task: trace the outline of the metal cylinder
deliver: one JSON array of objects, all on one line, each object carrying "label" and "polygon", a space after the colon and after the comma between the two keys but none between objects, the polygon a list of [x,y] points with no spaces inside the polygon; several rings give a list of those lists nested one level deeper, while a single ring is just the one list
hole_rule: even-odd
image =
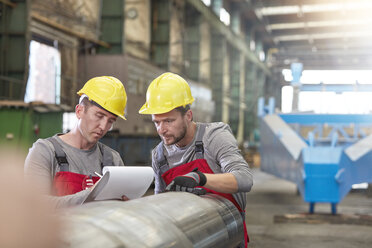
[{"label": "metal cylinder", "polygon": [[118,201],[110,201],[94,202],[66,210],[62,214],[62,220],[66,221],[62,237],[65,247],[76,247],[83,248],[102,247],[106,248],[119,247],[161,248],[170,247],[196,247],[200,248],[207,247],[237,247],[244,237],[243,219],[236,207],[228,200],[220,196],[208,194],[201,197],[190,193],[178,192],[170,192],[151,196],[124,202]]}]

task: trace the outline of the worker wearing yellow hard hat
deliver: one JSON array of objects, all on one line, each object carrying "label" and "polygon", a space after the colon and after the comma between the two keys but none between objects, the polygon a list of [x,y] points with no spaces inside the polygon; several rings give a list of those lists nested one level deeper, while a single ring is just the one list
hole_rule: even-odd
[{"label": "worker wearing yellow hard hat", "polygon": [[[99,141],[110,129],[118,117],[125,119],[125,109],[127,101],[127,96],[123,83],[117,78],[110,76],[101,76],[90,79],[86,82],[82,89],[76,93],[81,96],[79,102],[75,108],[75,114],[78,120],[76,126],[69,132],[62,134],[57,134],[46,139],[39,139],[35,142],[30,150],[25,162],[25,177],[38,183],[42,192],[48,195],[52,202],[57,207],[63,207],[82,204],[91,192],[91,188],[100,178],[95,174],[101,174],[103,166],[122,166],[124,165],[119,153],[113,150]],[[123,195],[123,200],[128,199]]]},{"label": "worker wearing yellow hard hat", "polygon": [[[202,123],[194,122],[193,115],[190,105],[194,100],[189,84],[180,76],[170,72],[161,75],[152,81],[147,90],[145,103],[139,111],[140,114],[151,114],[158,134],[162,140],[152,152],[152,164],[155,174],[155,194],[167,191],[183,191],[201,195],[207,192],[220,195],[228,199],[241,211],[243,216],[246,203],[245,193],[250,191],[253,184],[252,174],[248,165],[242,156],[229,126],[223,122],[213,123]],[[248,235],[245,229],[245,234],[240,246],[247,247]]]}]

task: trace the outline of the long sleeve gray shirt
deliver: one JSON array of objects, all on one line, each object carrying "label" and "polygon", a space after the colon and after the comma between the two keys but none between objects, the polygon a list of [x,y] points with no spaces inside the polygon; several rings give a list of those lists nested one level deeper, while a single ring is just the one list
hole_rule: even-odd
[{"label": "long sleeve gray shirt", "polygon": [[[202,140],[204,148],[204,157],[211,169],[215,174],[220,173],[232,173],[236,178],[238,185],[238,193],[233,194],[234,197],[244,211],[246,204],[246,197],[245,192],[249,192],[253,184],[253,176],[247,163],[242,156],[238,147],[237,142],[232,133],[230,128],[227,124],[219,122],[220,123],[209,123],[207,126]],[[197,129],[192,142],[185,147],[179,147],[175,145],[165,146],[164,153],[170,168],[172,168],[195,160],[195,140],[198,135],[200,123],[197,123]],[[155,174],[155,194],[163,192],[166,186],[164,181],[161,176],[156,160],[157,156],[157,147],[152,152],[152,164]]]},{"label": "long sleeve gray shirt", "polygon": [[[45,139],[38,139],[30,149],[25,161],[25,179],[34,181],[40,192],[45,195],[48,195],[48,200],[57,208],[62,207],[66,207],[81,204],[86,198],[90,191],[89,189],[81,191],[75,194],[63,196],[53,196],[53,181],[56,174],[60,170],[55,155],[55,150],[51,142]],[[64,142],[56,135],[52,137],[55,138],[62,147],[66,155],[69,165],[69,171],[80,174],[89,175],[94,175],[94,172],[102,173],[101,162],[102,164],[102,153],[97,143],[91,150],[84,150],[73,147]],[[113,158],[113,166],[124,166],[123,162],[119,154],[112,149],[106,146],[104,150],[112,152]]]}]

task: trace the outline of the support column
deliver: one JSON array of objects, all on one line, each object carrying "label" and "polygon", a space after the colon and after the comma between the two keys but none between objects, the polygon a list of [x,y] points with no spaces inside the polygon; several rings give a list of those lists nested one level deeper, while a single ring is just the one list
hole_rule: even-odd
[{"label": "support column", "polygon": [[143,1],[126,1],[125,8],[126,17],[125,20],[124,36],[125,40],[125,48],[126,53],[145,60],[149,60],[150,50],[151,36],[151,22],[149,21],[151,9],[151,2],[148,0]]},{"label": "support column", "polygon": [[255,123],[254,120],[256,117],[254,116],[256,103],[257,99],[256,94],[257,86],[256,88],[257,76],[257,70],[256,66],[252,63],[246,63],[246,68],[245,73],[246,71],[245,90],[245,102],[246,106],[244,122],[244,127],[245,125],[244,132],[244,140],[250,140],[250,137],[253,132]]},{"label": "support column", "polygon": [[151,58],[152,62],[161,68],[167,70],[168,68],[169,51],[170,33],[170,2],[167,0],[152,0],[151,5],[152,3],[151,12],[151,24],[152,22],[151,29]]},{"label": "support column", "polygon": [[228,51],[228,44],[226,44],[225,49],[225,54],[223,62],[223,79],[222,84],[223,82],[222,91],[222,100],[223,98],[222,105],[222,122],[227,123],[229,123],[230,115],[230,107],[232,103],[230,96],[231,92],[230,85],[231,87],[230,76],[230,59]]},{"label": "support column", "polygon": [[229,109],[230,114],[229,115],[229,123],[234,135],[236,136],[238,131],[239,118],[240,104],[240,70],[241,72],[240,56],[239,51],[233,48],[229,48],[230,54],[230,69],[229,73],[230,79],[230,89],[231,105]]},{"label": "support column", "polygon": [[372,198],[372,183],[370,183],[368,184],[367,193],[367,197],[368,197]]},{"label": "support column", "polygon": [[20,0],[15,3],[12,1],[0,1],[0,99],[23,100],[25,95],[25,91],[28,77],[29,52],[28,51],[30,43],[29,27],[30,19],[29,15],[30,15],[29,9],[30,1]]},{"label": "support column", "polygon": [[238,129],[236,137],[239,145],[243,143],[244,141],[244,122],[246,106],[245,101],[245,60],[244,55],[240,54],[240,89],[239,96],[240,100],[239,107],[239,118]]},{"label": "support column", "polygon": [[266,79],[265,85],[264,88],[264,95],[265,99],[269,99],[270,97],[274,97],[275,101],[275,107],[279,108],[280,110],[281,106],[281,97],[282,79],[283,77],[281,71],[277,71],[279,72],[273,72],[272,76]]},{"label": "support column", "polygon": [[200,46],[199,77],[199,81],[202,82],[206,82],[210,83],[211,81],[211,47],[210,49],[211,43],[211,32],[210,30],[211,28],[208,22],[203,18],[201,18],[200,27],[200,43],[199,48]]},{"label": "support column", "polygon": [[[76,105],[77,97],[76,93],[78,90],[77,70],[78,66],[78,40],[76,39],[76,43],[72,46],[68,46],[62,45],[60,46],[61,60],[61,103],[68,105],[72,107]],[[75,96],[73,97],[67,97],[69,96]]]},{"label": "support column", "polygon": [[299,97],[300,89],[298,85],[293,85],[293,93],[292,106],[292,110],[293,112],[297,112],[299,110],[298,106],[299,101]]},{"label": "support column", "polygon": [[121,0],[110,0],[108,1],[102,1],[101,10],[101,32],[100,39],[111,44],[109,48],[99,46],[97,49],[97,53],[112,54],[124,54],[124,9],[125,1]]},{"label": "support column", "polygon": [[184,71],[187,76],[195,81],[199,81],[200,73],[199,74],[200,66],[200,47],[201,43],[200,30],[200,22],[201,18],[200,13],[192,6],[186,3],[185,12],[186,12],[185,17],[185,21],[184,26],[185,24],[184,43],[184,55],[185,59],[184,64]]},{"label": "support column", "polygon": [[213,121],[222,121],[222,115],[223,109],[222,111],[223,101],[223,77],[224,73],[223,73],[225,61],[226,49],[227,44],[225,38],[216,30],[212,28],[211,33],[211,47],[210,45],[211,53],[210,51],[211,57],[210,69],[211,75],[211,83],[213,94],[213,100],[215,103],[215,111]]},{"label": "support column", "polygon": [[177,0],[172,0],[170,8],[170,24],[169,47],[169,70],[178,74],[182,74],[184,70],[184,55],[183,51],[185,39],[185,15],[184,17],[185,11],[185,1]]},{"label": "support column", "polygon": [[252,115],[251,117],[253,120],[252,134],[255,130],[259,130],[259,126],[257,114],[257,103],[259,98],[263,96],[264,96],[264,89],[266,78],[266,77],[265,73],[261,70],[257,70],[256,79],[256,87],[255,92],[254,102],[252,102],[253,106]]}]

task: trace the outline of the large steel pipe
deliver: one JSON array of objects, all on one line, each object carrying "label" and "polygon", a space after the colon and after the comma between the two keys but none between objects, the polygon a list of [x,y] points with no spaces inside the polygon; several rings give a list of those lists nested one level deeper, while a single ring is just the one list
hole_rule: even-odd
[{"label": "large steel pipe", "polygon": [[244,233],[242,216],[234,205],[227,199],[214,195],[197,196],[190,193],[178,192],[168,192],[125,202],[117,201],[110,201],[94,202],[66,210],[62,214],[62,218],[65,222],[65,227],[62,238],[65,247],[91,248],[96,247],[104,248],[119,247],[161,248],[170,247],[202,247],[237,247],[243,239]]}]

